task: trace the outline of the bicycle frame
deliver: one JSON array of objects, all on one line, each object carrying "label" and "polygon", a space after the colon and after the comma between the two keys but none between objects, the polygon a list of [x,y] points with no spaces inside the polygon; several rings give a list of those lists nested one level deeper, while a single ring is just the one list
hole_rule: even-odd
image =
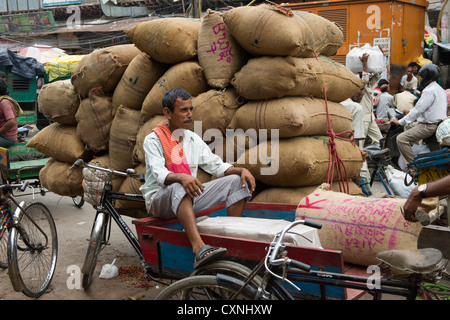
[{"label": "bicycle frame", "polygon": [[[294,226],[301,223],[317,228],[321,228],[317,223],[302,220],[298,220],[293,222],[282,230],[274,239],[271,243],[265,258],[256,266],[248,277],[243,282],[233,277],[220,274],[217,275],[218,282],[231,287],[239,288],[237,292],[231,298],[235,298],[240,292],[244,291],[247,296],[256,299],[270,300],[272,293],[277,299],[286,300],[295,300],[295,296],[301,296],[301,289],[295,284],[303,282],[318,284],[320,289],[320,296],[323,300],[327,298],[327,286],[330,286],[367,291],[374,295],[374,299],[380,299],[383,293],[406,297],[409,301],[415,299],[419,290],[419,285],[422,281],[421,275],[413,273],[408,274],[409,281],[407,281],[350,275],[346,274],[312,270],[310,266],[298,261],[289,259],[285,250],[282,240],[285,234]],[[260,272],[264,266],[265,270],[262,285],[258,288],[254,288],[249,284],[254,276]],[[288,290],[285,284],[292,286],[296,290]]]},{"label": "bicycle frame", "polygon": [[[5,224],[9,228],[15,228],[19,233],[27,247],[33,250],[42,250],[47,247],[48,239],[47,235],[34,220],[30,218],[25,210],[22,209],[25,207],[25,201],[21,201],[19,204],[13,197],[13,193],[12,189],[7,191],[6,198],[12,202],[16,205],[16,209],[13,215],[10,210],[4,218],[11,224]],[[31,244],[29,240],[28,236],[25,230],[20,226],[19,217],[22,212],[28,219],[41,233],[44,236],[46,243],[37,247]],[[11,186],[16,187],[21,186],[22,191],[27,188],[30,184],[26,183],[25,184],[5,185],[3,186]],[[0,235],[0,240],[4,235],[5,230],[1,231],[3,232]],[[9,203],[6,205],[10,207]]]},{"label": "bicycle frame", "polygon": [[136,201],[143,202],[144,200],[143,195],[125,193],[121,192],[112,191],[110,182],[107,182],[105,186],[105,191],[102,199],[101,200],[100,204],[97,208],[97,214],[100,212],[105,213],[107,217],[105,223],[109,222],[112,217],[118,226],[132,246],[139,256],[142,261],[144,261],[144,258],[140,244],[137,238],[128,226],[121,216],[116,210],[112,203],[112,199],[121,200]]},{"label": "bicycle frame", "polygon": [[[286,272],[290,274],[286,277],[291,281],[296,282],[307,282],[317,284],[320,286],[321,299],[326,299],[327,295],[326,286],[332,286],[350,289],[355,289],[368,291],[374,293],[376,299],[381,294],[391,294],[405,297],[409,300],[414,300],[417,294],[418,289],[417,286],[412,283],[395,280],[379,279],[378,288],[373,285],[373,279],[366,277],[336,273],[316,271],[312,270],[307,274],[300,270],[296,269],[290,269]],[[291,295],[282,284],[282,280],[272,278],[268,285],[275,286],[278,290],[280,292],[286,291],[285,295]],[[369,289],[369,285],[374,286],[374,288]]]}]

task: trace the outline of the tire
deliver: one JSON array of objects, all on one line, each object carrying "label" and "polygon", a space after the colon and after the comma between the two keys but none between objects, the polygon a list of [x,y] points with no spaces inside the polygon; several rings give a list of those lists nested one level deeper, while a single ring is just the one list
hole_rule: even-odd
[{"label": "tire", "polygon": [[107,220],[107,215],[101,212],[97,214],[91,233],[88,248],[86,254],[85,260],[83,266],[81,270],[83,274],[82,285],[86,291],[90,286],[97,262],[99,254],[103,247],[106,245],[105,236]]},{"label": "tire", "polygon": [[73,202],[76,207],[81,208],[84,204],[85,201],[83,196],[75,196],[77,197],[72,197]]},{"label": "tire", "polygon": [[[218,273],[229,275],[235,277],[240,280],[245,281],[247,277],[251,274],[252,270],[249,268],[239,263],[233,261],[225,260],[217,260],[219,261],[214,261],[199,269],[194,271],[190,276],[209,275],[215,275]],[[250,283],[255,287],[259,287],[261,285],[262,281],[261,277],[256,275]]]},{"label": "tire", "polygon": [[3,212],[3,210],[0,210],[0,268],[5,270],[8,266],[7,247],[9,236],[9,213]]},{"label": "tire", "polygon": [[[56,266],[58,246],[56,227],[52,216],[48,208],[43,203],[32,203],[25,207],[26,214],[21,213],[18,220],[20,227],[24,234],[20,233],[17,228],[11,228],[8,245],[8,260],[9,276],[13,286],[16,291],[21,291],[26,295],[30,297],[36,298],[42,295],[48,289],[54,274]],[[24,240],[28,237],[28,242]]]},{"label": "tire", "polygon": [[[227,300],[237,292],[238,288],[224,284],[219,284],[216,276],[210,275],[200,275],[198,276],[188,277],[178,281],[163,290],[156,298],[156,300]],[[250,300],[250,298],[242,294],[241,294],[235,299],[240,300]]]}]

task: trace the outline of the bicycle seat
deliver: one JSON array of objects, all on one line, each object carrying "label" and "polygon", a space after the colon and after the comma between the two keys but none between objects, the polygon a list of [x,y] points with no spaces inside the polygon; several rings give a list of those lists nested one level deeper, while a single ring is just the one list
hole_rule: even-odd
[{"label": "bicycle seat", "polygon": [[388,155],[389,155],[390,151],[390,149],[388,148],[379,150],[364,149],[364,151],[368,152],[369,156],[373,159],[376,159],[383,158]]},{"label": "bicycle seat", "polygon": [[434,271],[440,269],[444,260],[441,251],[433,248],[426,248],[424,249],[400,250],[392,250],[381,252],[377,255],[377,259],[399,270],[411,271],[417,273],[429,273]]}]

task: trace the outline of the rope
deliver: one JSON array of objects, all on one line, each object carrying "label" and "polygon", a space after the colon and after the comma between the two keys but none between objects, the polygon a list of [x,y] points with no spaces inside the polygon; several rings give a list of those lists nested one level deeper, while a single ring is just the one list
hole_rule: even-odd
[{"label": "rope", "polygon": [[[323,83],[323,88],[327,119],[328,126],[328,130],[326,132],[329,138],[329,162],[328,169],[327,182],[329,185],[329,189],[331,191],[335,172],[337,175],[339,184],[339,188],[340,192],[349,193],[348,176],[347,171],[343,162],[340,158],[338,154],[335,139],[338,139],[350,142],[354,140],[354,135],[353,131],[347,130],[339,133],[335,133],[331,126],[331,120],[329,114],[326,91],[325,83]],[[351,138],[348,139],[341,136],[348,133],[351,133]],[[315,57],[318,62],[317,54],[314,52]]]}]

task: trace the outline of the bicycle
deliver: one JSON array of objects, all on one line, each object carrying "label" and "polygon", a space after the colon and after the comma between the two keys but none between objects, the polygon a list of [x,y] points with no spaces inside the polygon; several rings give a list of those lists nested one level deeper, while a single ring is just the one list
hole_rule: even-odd
[{"label": "bicycle", "polygon": [[[35,202],[26,205],[24,201],[18,203],[13,196],[13,191],[16,187],[23,192],[29,185],[28,180],[20,184],[5,184],[0,186],[0,268],[8,269],[9,278],[15,291],[24,293],[28,297],[37,298],[46,292],[52,280],[56,266],[58,246],[56,227],[50,211],[43,203]],[[12,205],[16,207],[14,211]]]},{"label": "bicycle", "polygon": [[[120,192],[112,190],[112,179],[113,175],[117,175],[139,179],[142,183],[144,180],[143,174],[136,174],[135,169],[129,169],[125,172],[118,171],[86,163],[79,158],[72,166],[90,168],[94,170],[98,170],[106,173],[103,188],[96,207],[96,214],[90,236],[85,258],[81,271],[83,275],[82,282],[82,286],[85,290],[89,289],[100,253],[109,242],[112,221],[113,219],[138,255],[143,268],[144,278],[148,281],[154,281],[164,285],[168,285],[159,278],[177,278],[174,276],[168,275],[161,272],[155,271],[147,264],[140,244],[137,238],[115,208],[113,200],[122,200],[144,202],[143,194],[133,194]],[[222,261],[207,266],[209,268],[202,268],[194,272],[194,274],[206,274],[213,275],[219,272],[226,274],[230,274],[241,279],[245,279],[251,271],[250,269],[237,263],[229,261]],[[258,278],[254,278],[253,283],[257,284]]]},{"label": "bicycle", "polygon": [[[419,295],[422,299],[440,298],[440,295],[433,290],[434,286],[426,285],[438,282],[445,273],[445,263],[441,251],[434,249],[400,250],[386,251],[378,254],[380,277],[366,277],[314,270],[309,265],[289,258],[282,241],[285,234],[293,227],[299,224],[304,224],[316,228],[321,228],[320,224],[303,220],[297,220],[287,226],[275,236],[268,249],[266,255],[244,280],[239,279],[231,275],[226,275],[219,273],[215,275],[199,275],[179,280],[163,290],[155,299],[160,300],[179,299],[188,300],[216,300],[240,299],[247,300],[290,300],[318,298],[301,294],[300,283],[305,282],[318,284],[320,288],[320,298],[327,299],[327,286],[357,289],[367,291],[372,294],[374,300],[380,300],[383,294],[390,294],[413,300]],[[252,278],[257,276],[261,273],[262,280],[257,287],[251,282]]]}]

